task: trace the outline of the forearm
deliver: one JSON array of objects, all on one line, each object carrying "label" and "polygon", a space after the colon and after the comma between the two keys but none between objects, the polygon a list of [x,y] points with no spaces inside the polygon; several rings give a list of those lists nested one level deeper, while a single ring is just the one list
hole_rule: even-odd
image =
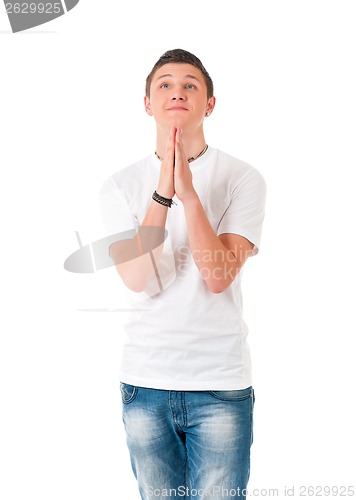
[{"label": "forearm", "polygon": [[184,207],[189,239],[189,244],[192,256],[209,290],[215,293],[219,293],[223,291],[231,284],[239,270],[239,262],[233,251],[227,248],[220,240],[212,228],[197,194],[196,193],[188,199],[184,201]]},{"label": "forearm", "polygon": [[157,272],[157,264],[162,254],[163,248],[168,207],[151,200],[150,204],[142,224],[140,225],[134,238],[114,244],[111,253],[113,259],[117,270],[126,286],[133,291],[140,292],[144,290],[152,276]]},{"label": "forearm", "polygon": [[152,199],[141,226],[149,226],[160,227],[164,228],[166,224],[167,216],[169,208],[157,202]]}]

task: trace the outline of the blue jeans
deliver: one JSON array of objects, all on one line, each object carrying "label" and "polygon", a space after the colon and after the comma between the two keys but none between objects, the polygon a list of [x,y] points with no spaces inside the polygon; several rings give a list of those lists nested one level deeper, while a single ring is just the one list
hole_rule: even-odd
[{"label": "blue jeans", "polygon": [[252,439],[254,392],[252,387],[241,390],[217,391],[176,391],[149,389],[121,383],[121,390],[123,405],[123,418],[133,471],[137,479],[141,498],[145,500],[180,498],[196,500],[207,499],[245,499],[250,469],[250,450]]}]

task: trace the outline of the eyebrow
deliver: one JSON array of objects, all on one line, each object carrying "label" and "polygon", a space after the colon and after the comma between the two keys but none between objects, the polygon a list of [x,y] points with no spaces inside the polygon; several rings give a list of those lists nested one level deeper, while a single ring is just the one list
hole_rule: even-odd
[{"label": "eyebrow", "polygon": [[[184,76],[186,77],[184,78],[190,78],[195,80],[199,82],[201,81],[197,78],[197,77],[193,75],[188,74]],[[164,74],[162,75],[156,79],[159,80],[163,78],[169,77],[173,77],[173,75],[169,74]]]}]

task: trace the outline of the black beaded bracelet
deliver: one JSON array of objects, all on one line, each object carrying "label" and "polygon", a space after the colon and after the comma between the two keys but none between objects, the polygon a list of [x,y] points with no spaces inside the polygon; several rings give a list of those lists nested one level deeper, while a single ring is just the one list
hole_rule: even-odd
[{"label": "black beaded bracelet", "polygon": [[172,204],[177,204],[175,203],[174,203],[173,199],[166,198],[160,195],[155,191],[154,192],[152,196],[152,199],[157,202],[165,206],[167,206],[170,208]]}]

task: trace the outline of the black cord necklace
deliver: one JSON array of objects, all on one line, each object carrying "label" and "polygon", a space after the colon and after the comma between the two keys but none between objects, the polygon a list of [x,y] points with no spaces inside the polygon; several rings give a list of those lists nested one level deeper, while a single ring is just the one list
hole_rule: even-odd
[{"label": "black cord necklace", "polygon": [[[205,145],[204,149],[195,157],[192,157],[187,160],[188,162],[189,163],[190,163],[202,156],[207,150],[208,149],[208,145]],[[162,158],[158,155],[156,151],[155,150],[155,154],[157,158],[161,161],[163,161],[163,158]]]}]

